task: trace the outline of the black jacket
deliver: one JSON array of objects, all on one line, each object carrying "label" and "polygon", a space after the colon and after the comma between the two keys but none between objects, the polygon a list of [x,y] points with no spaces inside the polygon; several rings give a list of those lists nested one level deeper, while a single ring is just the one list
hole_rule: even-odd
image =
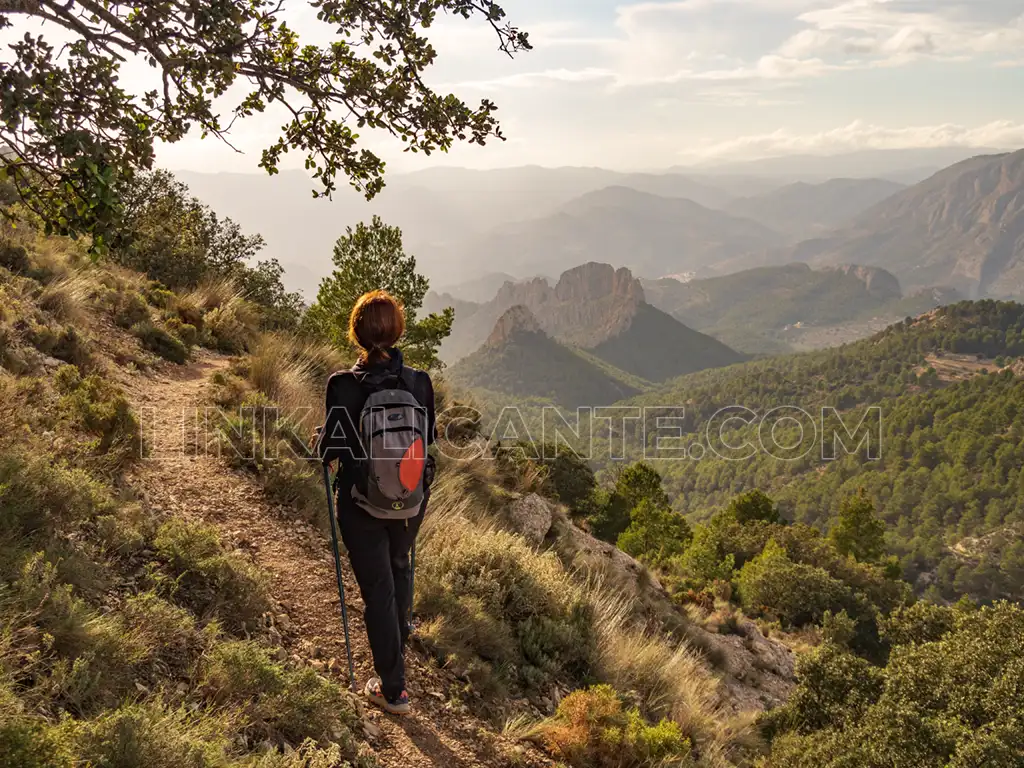
[{"label": "black jacket", "polygon": [[398,374],[404,369],[412,384],[412,394],[427,411],[428,421],[427,444],[435,442],[435,403],[432,382],[427,372],[404,366],[402,352],[395,347],[388,350],[390,359],[368,367],[359,362],[350,370],[337,372],[331,375],[326,386],[325,409],[326,419],[317,444],[316,453],[324,464],[341,459],[340,480],[351,480],[356,460],[365,458],[358,432],[359,417],[369,393],[360,382],[361,375],[387,372]]}]

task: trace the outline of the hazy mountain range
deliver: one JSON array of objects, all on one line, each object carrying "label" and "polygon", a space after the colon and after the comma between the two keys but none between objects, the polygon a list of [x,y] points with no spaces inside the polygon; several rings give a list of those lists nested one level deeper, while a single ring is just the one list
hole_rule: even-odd
[{"label": "hazy mountain range", "polygon": [[864,211],[845,226],[829,234],[768,255],[768,261],[802,261],[822,264],[853,263],[882,266],[896,274],[908,289],[940,285],[953,287],[970,297],[1019,298],[1024,292],[1024,150],[1009,154],[974,158],[954,165]]},{"label": "hazy mountain range", "polygon": [[[459,361],[452,373],[464,383],[511,394],[540,396],[547,383],[541,382],[529,387],[519,383],[525,371],[546,370],[540,378],[575,379],[575,374],[555,374],[554,360],[568,360],[562,352],[554,352],[553,343],[587,355],[587,366],[572,358],[572,371],[579,372],[593,365],[611,372],[611,379],[622,382],[631,377],[648,382],[662,381],[682,374],[738,362],[744,357],[716,339],[694,330],[646,302],[640,282],[626,269],[591,262],[564,272],[554,286],[540,278],[522,283],[506,282],[496,296],[460,319],[457,308],[454,331],[441,350],[446,362]],[[568,386],[558,392],[557,402],[569,402],[583,391],[582,385]],[[526,349],[533,348],[547,362],[539,367],[527,361]],[[504,349],[515,341],[513,350]]]},{"label": "hazy mountain range", "polygon": [[[556,274],[591,259],[631,268],[638,277],[649,279],[686,272],[708,277],[758,266],[803,261],[880,265],[894,273],[906,289],[950,283],[965,295],[1013,295],[1020,281],[1016,274],[1020,245],[1017,227],[1020,155],[977,157],[931,175],[941,165],[972,154],[962,149],[863,152],[831,157],[788,157],[727,166],[676,169],[663,173],[624,173],[595,168],[514,168],[485,171],[445,168],[389,176],[387,189],[370,204],[346,187],[331,201],[311,198],[312,183],[299,171],[277,175],[178,173],[195,194],[251,232],[261,232],[268,244],[265,255],[280,259],[289,285],[313,297],[320,278],[329,271],[332,242],[349,227],[376,214],[403,229],[406,246],[435,287],[450,286],[497,272],[516,279]],[[454,297],[481,301],[494,287],[493,281],[472,295]]]}]

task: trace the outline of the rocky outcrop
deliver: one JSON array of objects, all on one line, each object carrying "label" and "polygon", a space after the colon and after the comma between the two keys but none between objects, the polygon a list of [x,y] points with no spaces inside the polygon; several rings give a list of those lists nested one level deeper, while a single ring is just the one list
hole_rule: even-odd
[{"label": "rocky outcrop", "polygon": [[[535,530],[549,528],[541,539],[548,542],[564,561],[635,602],[653,623],[666,627],[683,626],[683,635],[689,644],[703,653],[708,662],[715,666],[722,686],[719,693],[723,705],[737,712],[760,711],[778,706],[785,702],[795,685],[795,656],[791,649],[779,640],[764,635],[754,621],[738,616],[734,634],[719,634],[710,632],[687,617],[680,605],[671,597],[655,575],[641,563],[615,546],[596,538],[573,524],[561,508],[532,493],[511,506],[523,505],[518,514],[524,528],[528,519]],[[551,514],[541,512],[540,506],[547,506]]]},{"label": "rocky outcrop", "polygon": [[563,273],[554,289],[555,294],[560,302],[578,302],[601,301],[611,297],[628,304],[636,304],[644,301],[644,294],[639,280],[635,279],[629,269],[625,268],[614,269],[611,265],[590,262],[574,268]]},{"label": "rocky outcrop", "polygon": [[484,343],[486,331],[503,320],[504,313],[519,305],[529,310],[546,333],[558,341],[585,348],[592,348],[626,331],[645,300],[640,282],[625,268],[615,269],[610,265],[591,262],[565,272],[553,288],[543,277],[520,282],[506,282],[498,292],[494,300],[481,306],[470,323],[457,325],[444,351],[454,358],[464,356]]},{"label": "rocky outcrop", "polygon": [[893,274],[882,268],[851,264],[843,264],[833,268],[845,275],[854,277],[863,283],[869,295],[881,300],[898,299],[902,296],[901,288],[898,280]]},{"label": "rocky outcrop", "polygon": [[497,321],[486,343],[490,346],[499,346],[508,342],[517,334],[526,333],[542,333],[543,331],[535,316],[527,307],[517,304],[508,309]]},{"label": "rocky outcrop", "polygon": [[528,494],[515,501],[508,509],[508,519],[511,526],[527,540],[532,546],[539,546],[547,536],[552,526],[554,516],[554,512],[550,504],[537,494]]}]

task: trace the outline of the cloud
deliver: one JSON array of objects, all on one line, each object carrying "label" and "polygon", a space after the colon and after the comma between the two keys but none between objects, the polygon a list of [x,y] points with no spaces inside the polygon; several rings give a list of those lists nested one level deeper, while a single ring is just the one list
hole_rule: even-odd
[{"label": "cloud", "polygon": [[819,54],[865,54],[882,57],[916,55],[952,56],[977,55],[1015,50],[1024,44],[1024,13],[1019,5],[999,0],[951,0],[927,2],[920,0],[847,0],[833,5],[808,10],[796,16],[796,21],[806,26],[781,44],[780,51],[799,51],[802,55]]},{"label": "cloud", "polygon": [[899,149],[959,146],[1000,148],[1024,146],[1024,124],[1011,121],[997,121],[974,127],[952,124],[946,124],[892,128],[859,120],[838,128],[814,133],[798,133],[782,128],[769,133],[755,134],[693,147],[679,154],[701,159],[752,159],[798,153],[805,154],[829,154],[867,149]]},{"label": "cloud", "polygon": [[[586,22],[549,21],[538,24],[531,70],[507,74],[489,71],[452,86],[480,89],[547,87],[551,85],[600,82],[610,90],[659,86],[670,87],[690,82],[770,84],[775,81],[799,82],[839,71],[910,65],[923,58],[941,58],[961,61],[990,54],[1016,55],[1024,46],[1024,14],[1018,0],[676,0],[669,2],[648,1],[615,6],[610,17],[588,16]],[[446,71],[445,81],[454,81]]]}]

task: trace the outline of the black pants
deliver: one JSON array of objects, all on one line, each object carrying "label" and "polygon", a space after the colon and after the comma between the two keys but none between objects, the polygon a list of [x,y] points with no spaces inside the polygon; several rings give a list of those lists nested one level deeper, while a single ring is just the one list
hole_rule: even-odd
[{"label": "black pants", "polygon": [[338,515],[341,534],[364,602],[364,618],[375,669],[382,682],[382,691],[388,699],[396,699],[405,688],[405,674],[403,654],[409,631],[407,619],[412,599],[412,573],[410,565],[410,550],[416,538],[429,498],[428,492],[418,515],[410,520],[389,521],[375,518],[353,504],[345,493],[338,494]]}]

